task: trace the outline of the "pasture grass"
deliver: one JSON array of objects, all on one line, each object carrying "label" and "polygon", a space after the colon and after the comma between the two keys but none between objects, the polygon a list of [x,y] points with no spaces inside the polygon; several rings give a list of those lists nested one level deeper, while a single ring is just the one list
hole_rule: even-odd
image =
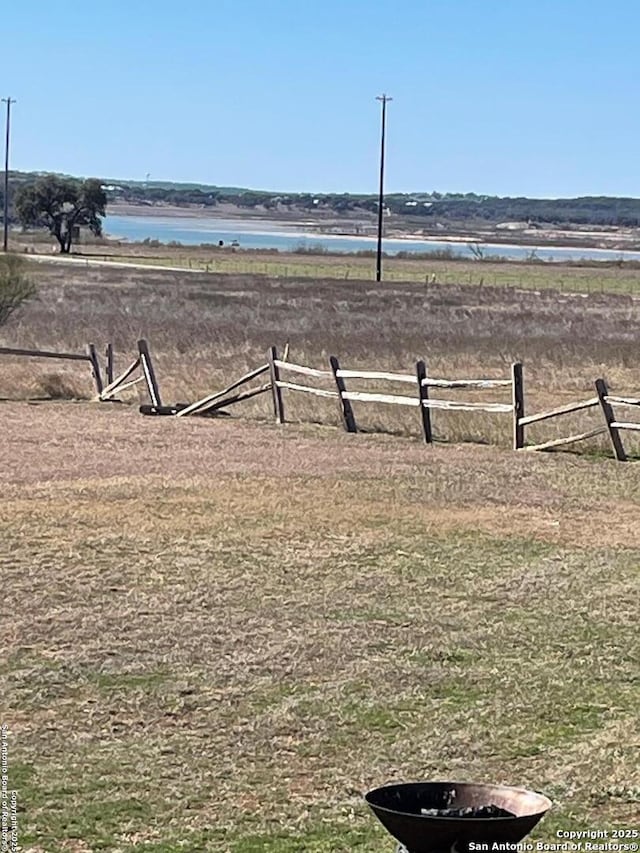
[{"label": "pasture grass", "polygon": [[[601,293],[640,294],[640,270],[637,261],[602,261],[544,262],[538,261],[474,260],[463,245],[453,247],[459,258],[447,258],[422,256],[415,258],[389,256],[383,259],[383,277],[385,281],[484,287],[510,287],[535,291],[552,289],[562,293]],[[80,250],[76,258],[143,264],[153,267],[170,266],[183,268],[187,271],[287,279],[307,278],[349,281],[375,281],[375,256],[370,256],[244,251],[195,247],[165,247],[150,250],[139,244],[131,246],[124,244],[93,251]]]},{"label": "pasture grass", "polygon": [[[637,599],[640,540],[635,523],[640,495],[632,465],[556,456],[521,457],[495,448],[425,448],[407,439],[233,423],[142,419],[131,411],[8,404],[7,436],[1,452],[0,549],[5,610],[13,615],[1,625],[4,654],[0,680],[10,738],[10,786],[19,788],[21,843],[28,853],[175,851],[384,851],[394,846],[363,805],[362,792],[385,781],[427,778],[475,779],[532,786],[551,795],[555,810],[535,832],[535,839],[553,841],[557,829],[634,827],[640,814]],[[80,446],[74,427],[91,426]],[[6,462],[17,455],[22,463],[14,472]]]}]

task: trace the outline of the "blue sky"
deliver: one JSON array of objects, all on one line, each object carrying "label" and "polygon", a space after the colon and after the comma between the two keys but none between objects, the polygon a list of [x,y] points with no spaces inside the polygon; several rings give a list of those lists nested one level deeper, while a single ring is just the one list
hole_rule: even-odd
[{"label": "blue sky", "polygon": [[117,178],[189,181],[287,191],[334,192],[376,192],[381,108],[374,98],[384,91],[394,98],[388,109],[386,191],[448,191],[545,197],[601,194],[640,196],[640,112],[638,108],[640,4],[631,0],[535,0],[234,0],[107,0],[101,3],[30,0],[3,9],[3,46],[0,52],[0,94],[18,99],[12,110],[12,168]]}]

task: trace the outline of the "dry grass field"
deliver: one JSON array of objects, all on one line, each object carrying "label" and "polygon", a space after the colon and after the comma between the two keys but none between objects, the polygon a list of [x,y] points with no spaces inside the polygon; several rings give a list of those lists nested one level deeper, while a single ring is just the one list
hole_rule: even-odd
[{"label": "dry grass field", "polygon": [[[640,820],[638,579],[640,490],[637,465],[613,462],[597,442],[579,454],[515,454],[509,450],[509,417],[435,413],[436,448],[421,445],[417,413],[353,405],[367,434],[342,433],[333,402],[286,395],[290,424],[276,427],[266,395],[218,419],[142,418],[134,406],[68,401],[93,394],[88,370],[72,363],[41,363],[0,360],[0,563],[4,617],[0,624],[0,693],[9,735],[9,787],[18,789],[20,840],[24,853],[223,853],[325,853],[393,851],[393,843],[361,803],[364,790],[387,781],[432,778],[474,779],[526,785],[546,792],[556,804],[533,838],[554,842],[556,830],[637,827]],[[422,356],[439,376],[505,376],[512,360],[524,361],[528,410],[591,396],[595,376],[604,375],[615,392],[638,393],[637,333],[639,304],[628,296],[539,294],[467,286],[295,280],[100,269],[82,270],[38,265],[40,298],[0,332],[2,345],[72,349],[114,341],[118,367],[126,366],[138,336],[149,339],[165,400],[191,400],[264,361],[267,346],[290,340],[292,360],[321,368],[332,353],[345,365],[408,370]],[[541,425],[531,441],[589,426],[589,415],[563,426]]]},{"label": "dry grass field", "polygon": [[[291,361],[327,370],[329,354],[339,356],[342,366],[412,372],[417,358],[425,358],[431,375],[448,378],[483,377],[508,378],[512,361],[524,362],[527,414],[593,396],[595,378],[605,376],[613,394],[637,394],[640,387],[637,340],[640,301],[627,294],[532,292],[517,289],[417,283],[292,279],[247,275],[225,275],[37,264],[33,269],[41,284],[41,296],[3,333],[7,345],[82,351],[90,340],[102,351],[107,340],[114,342],[117,372],[131,362],[138,336],[149,338],[165,402],[187,402],[226,386],[230,380],[265,362],[268,347],[290,342]],[[0,367],[0,397],[51,396],[91,396],[92,384],[86,367],[69,362],[38,362],[3,358]],[[511,416],[437,412],[433,416],[436,438],[451,442],[478,441],[510,446]],[[420,435],[417,410],[354,404],[358,423],[364,429]],[[528,427],[526,437],[529,444],[587,430],[602,423],[597,409]],[[287,417],[292,420],[336,424],[338,415],[333,401],[285,393]],[[245,417],[270,418],[270,402],[262,396],[236,410]],[[455,394],[452,398],[504,402],[509,400],[507,391]],[[609,452],[605,438],[576,447],[597,452]],[[373,385],[350,383],[350,390],[373,390]],[[377,385],[376,389],[398,393],[398,386]],[[638,449],[629,433],[624,438],[631,451]],[[135,388],[123,398],[136,402]]]}]

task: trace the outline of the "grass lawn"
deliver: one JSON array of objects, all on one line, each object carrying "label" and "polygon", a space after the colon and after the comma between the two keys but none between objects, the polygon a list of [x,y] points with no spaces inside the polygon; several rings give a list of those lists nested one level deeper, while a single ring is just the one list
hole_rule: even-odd
[{"label": "grass lawn", "polygon": [[143,418],[129,408],[65,403],[3,403],[0,454],[0,570],[5,618],[0,622],[0,693],[9,735],[9,788],[18,788],[20,842],[25,853],[137,853],[393,851],[393,842],[363,805],[362,792],[388,781],[446,778],[524,785],[543,791],[554,800],[554,810],[533,833],[533,839],[554,841],[556,830],[637,827],[640,820],[640,642],[637,628],[640,551],[640,488],[636,465],[567,456],[521,456],[495,447],[425,447],[412,437],[348,435],[328,426]]}]

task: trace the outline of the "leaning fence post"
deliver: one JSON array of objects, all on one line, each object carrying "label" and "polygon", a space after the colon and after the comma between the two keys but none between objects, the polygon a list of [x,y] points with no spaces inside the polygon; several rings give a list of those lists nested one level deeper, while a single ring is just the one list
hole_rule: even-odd
[{"label": "leaning fence post", "polygon": [[106,373],[107,385],[113,384],[114,376],[114,367],[113,346],[111,342],[109,342],[106,347],[105,353],[106,365]]},{"label": "leaning fence post", "polygon": [[138,340],[138,347],[142,369],[145,377],[152,405],[159,408],[162,404],[160,394],[147,343],[145,339]]},{"label": "leaning fence post", "polygon": [[521,422],[525,412],[524,399],[523,368],[522,363],[512,363],[512,394],[513,416],[513,449],[518,450],[524,448],[524,426]]},{"label": "leaning fence post", "polygon": [[96,350],[94,344],[90,343],[87,348],[88,352],[88,357],[90,361],[98,395],[102,394],[103,385],[99,362]]},{"label": "leaning fence post", "polygon": [[279,384],[280,380],[280,374],[279,369],[275,362],[277,359],[277,352],[276,347],[272,346],[268,352],[268,360],[271,384],[272,388],[272,395],[274,411],[274,415],[277,423],[281,424],[285,424],[285,419],[282,394],[282,390]]},{"label": "leaning fence post", "polygon": [[611,405],[607,399],[608,393],[608,389],[605,380],[601,378],[595,381],[595,387],[615,456],[618,461],[627,461],[627,458],[618,429],[615,425],[615,416]]},{"label": "leaning fence post", "polygon": [[329,360],[337,388],[341,419],[346,432],[357,433],[357,427],[350,401],[344,398],[344,394],[346,390],[344,379],[337,374],[340,368],[338,359],[332,355]]},{"label": "leaning fence post", "polygon": [[425,383],[427,376],[425,361],[419,360],[416,364],[416,372],[420,405],[420,409],[424,439],[425,443],[433,444],[433,436],[432,431],[430,409],[425,403],[429,399],[428,387]]}]

